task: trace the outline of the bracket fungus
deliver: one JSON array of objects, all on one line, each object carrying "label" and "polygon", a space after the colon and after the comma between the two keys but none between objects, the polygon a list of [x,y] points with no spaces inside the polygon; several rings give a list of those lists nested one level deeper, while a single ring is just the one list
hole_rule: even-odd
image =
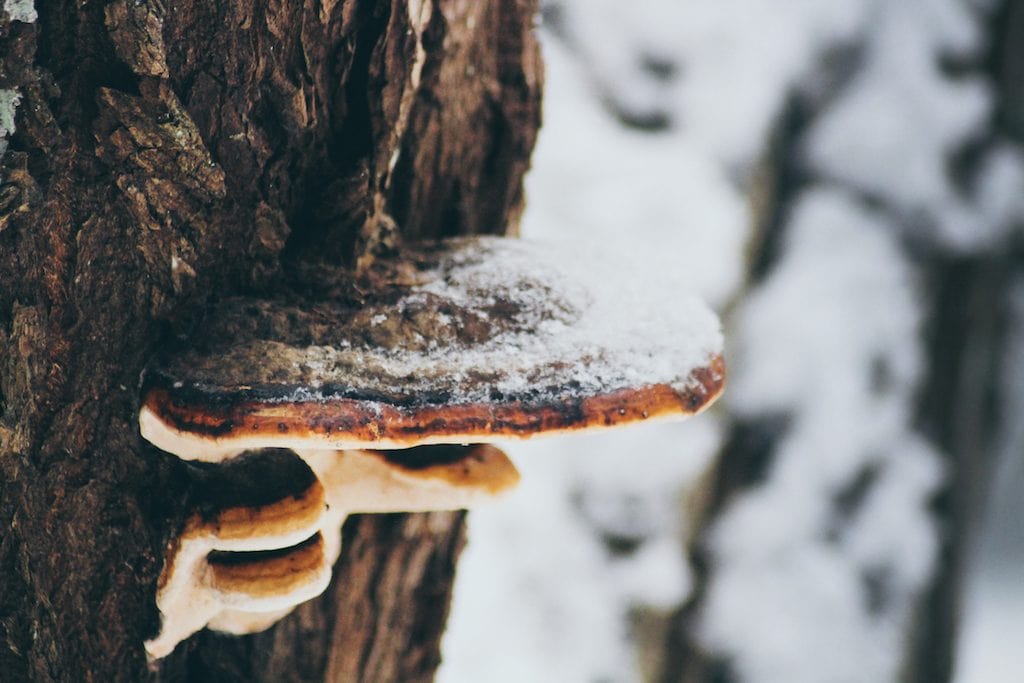
[{"label": "bracket fungus", "polygon": [[[211,518],[191,522],[170,550],[158,592],[163,631],[146,646],[152,658],[167,655],[177,642],[205,625],[233,633],[260,631],[324,585],[340,549],[340,525],[348,513],[440,510],[470,507],[515,485],[519,473],[499,449],[481,444],[698,413],[718,396],[725,380],[717,318],[698,300],[684,295],[653,273],[631,273],[619,280],[604,263],[517,238],[459,238],[404,248],[392,258],[377,260],[362,274],[311,267],[298,275],[290,290],[273,299],[227,298],[214,305],[182,347],[157,357],[143,375],[140,426],[142,435],[160,449],[187,460],[223,463],[248,450],[290,449],[307,463],[316,482],[259,510],[226,506]],[[430,444],[478,444],[468,448],[446,448]],[[236,533],[246,523],[254,529]]]},{"label": "bracket fungus", "polygon": [[[170,545],[157,590],[157,606],[161,613],[161,633],[144,644],[151,659],[167,656],[180,641],[204,627],[233,634],[253,633],[266,629],[299,604],[320,594],[327,586],[341,547],[341,526],[351,513],[421,512],[467,508],[512,488],[519,480],[518,472],[504,453],[490,445],[466,447],[429,447],[393,452],[308,450],[299,454],[266,448],[226,462],[205,487],[212,502],[190,515],[180,535]],[[218,489],[231,493],[231,500],[218,499]]]}]

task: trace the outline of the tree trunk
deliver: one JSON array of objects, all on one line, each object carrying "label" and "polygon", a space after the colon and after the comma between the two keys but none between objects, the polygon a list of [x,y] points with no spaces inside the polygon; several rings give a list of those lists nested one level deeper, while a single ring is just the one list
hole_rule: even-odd
[{"label": "tree trunk", "polygon": [[148,669],[142,643],[159,628],[154,596],[166,543],[183,525],[191,468],[141,441],[137,426],[139,372],[161,343],[186,331],[209,300],[229,295],[269,293],[286,281],[294,264],[314,258],[358,266],[400,236],[421,237],[513,230],[522,206],[522,181],[539,122],[541,67],[532,28],[535,8],[532,0],[349,2],[326,0],[116,0],[100,3],[7,1],[0,13],[0,133],[4,133],[4,100],[18,105],[0,167],[0,676],[4,681],[257,680],[288,681],[423,680],[432,678],[463,530],[461,513],[353,518],[344,528],[345,546],[330,589],[264,634],[238,638],[203,632]]},{"label": "tree trunk", "polygon": [[[909,683],[936,683],[952,680],[955,670],[965,574],[978,544],[979,521],[990,493],[999,441],[1016,415],[1006,414],[1003,373],[1017,349],[1007,345],[1006,330],[1011,321],[1010,285],[1021,267],[1019,224],[1006,227],[1007,236],[968,253],[941,244],[934,226],[925,223],[917,233],[906,230],[901,237],[904,255],[920,277],[923,322],[920,338],[923,366],[911,408],[913,425],[941,455],[944,479],[926,507],[937,532],[937,555],[931,575],[914,600],[901,632],[899,680]],[[701,641],[698,624],[708,599],[708,589],[717,571],[707,539],[729,506],[763,484],[792,425],[793,414],[764,414],[753,417],[731,417],[724,447],[709,478],[710,493],[691,549],[698,576],[697,587],[669,640],[670,660],[661,680],[694,682],[746,680],[735,672],[729,653],[712,651]],[[776,271],[794,202],[807,187],[837,182],[807,170],[804,135],[826,108],[809,107],[806,98],[794,97],[778,125],[754,189],[755,230],[748,284],[752,290]],[[1019,86],[1024,56],[1024,2],[1004,0],[986,27],[991,48],[983,63],[963,70],[989,78],[995,94],[995,109],[988,128],[961,151],[961,178],[970,174],[989,148],[1011,141],[1018,146],[1024,139],[1024,105]],[[858,472],[834,498],[860,506],[875,483],[874,472]],[[870,598],[872,577],[864,575],[864,594]],[[884,596],[885,575],[874,578]],[[824,81],[842,85],[849,81],[839,77]],[[867,208],[873,198],[860,197]],[[880,213],[893,210],[881,203]],[[812,663],[816,653],[805,652]]]}]

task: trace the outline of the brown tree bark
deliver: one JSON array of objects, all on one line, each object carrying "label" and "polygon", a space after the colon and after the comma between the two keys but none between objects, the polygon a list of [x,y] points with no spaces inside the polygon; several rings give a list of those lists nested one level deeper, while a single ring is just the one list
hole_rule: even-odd
[{"label": "brown tree bark", "polygon": [[534,1],[366,0],[119,0],[92,2],[37,1],[35,22],[15,21],[0,8],[0,88],[19,93],[14,132],[0,161],[0,681],[261,680],[286,681],[429,680],[433,674],[463,528],[458,513],[352,519],[345,527],[345,548],[328,592],[264,634],[240,638],[201,633],[149,668],[141,643],[159,627],[154,595],[165,543],[182,526],[191,468],[141,441],[136,424],[139,373],[158,346],[188,330],[209,301],[226,295],[267,293],[287,282],[294,265],[313,258],[357,266],[399,238],[513,230],[522,206],[522,181],[539,122],[541,68],[533,30]]}]

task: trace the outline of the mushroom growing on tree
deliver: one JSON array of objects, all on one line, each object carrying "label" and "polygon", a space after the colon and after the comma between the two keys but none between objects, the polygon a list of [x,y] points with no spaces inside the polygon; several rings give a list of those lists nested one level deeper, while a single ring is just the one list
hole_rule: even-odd
[{"label": "mushroom growing on tree", "polygon": [[[157,600],[164,620],[161,633],[146,645],[151,656],[160,657],[204,624],[235,633],[263,629],[326,583],[323,576],[340,551],[340,522],[351,512],[418,511],[465,508],[513,486],[519,475],[501,451],[481,444],[467,449],[422,448],[434,444],[472,444],[618,426],[647,419],[687,416],[700,411],[716,398],[725,382],[718,319],[702,304],[649,271],[618,278],[607,262],[542,244],[504,238],[465,238],[406,247],[358,272],[311,266],[299,274],[290,291],[276,299],[228,298],[213,307],[182,346],[155,360],[144,375],[140,427],[143,436],[159,448],[189,461],[226,462],[249,450],[288,448],[306,461],[314,477],[288,496],[271,500],[267,508],[225,507],[210,519],[191,521],[169,550]],[[313,510],[319,485],[328,506]],[[279,591],[272,597],[256,589],[265,584]],[[206,605],[204,612],[185,607],[198,602]]]},{"label": "mushroom growing on tree", "polygon": [[295,606],[320,594],[326,588],[341,548],[341,526],[350,513],[413,512],[467,508],[500,494],[517,484],[520,475],[505,454],[489,444],[470,447],[426,447],[398,452],[342,451],[303,451],[301,460],[284,449],[263,449],[232,458],[218,468],[212,482],[205,482],[204,504],[189,518],[183,531],[170,545],[156,595],[162,623],[160,634],[145,643],[149,657],[160,658],[169,654],[180,641],[206,626],[225,633],[244,634],[262,631],[290,612]]}]

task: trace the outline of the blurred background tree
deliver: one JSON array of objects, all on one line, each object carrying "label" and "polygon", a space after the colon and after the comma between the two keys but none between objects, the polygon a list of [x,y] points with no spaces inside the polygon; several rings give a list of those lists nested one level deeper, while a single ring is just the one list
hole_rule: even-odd
[{"label": "blurred background tree", "polygon": [[[1024,664],[1006,631],[1020,632],[1020,509],[1023,443],[1017,417],[1021,403],[1021,226],[1024,221],[1021,84],[1024,9],[1019,1],[937,0],[650,2],[630,4],[552,0],[541,5],[548,79],[544,126],[528,183],[524,235],[601,241],[683,272],[724,317],[731,379],[720,406],[687,426],[640,429],[630,438],[523,447],[520,460],[552,462],[525,472],[524,487],[544,476],[558,483],[526,492],[505,511],[480,511],[470,521],[470,543],[461,570],[442,681],[460,681],[482,673],[481,661],[515,681],[558,670],[561,680],[734,681],[1008,681]],[[486,611],[507,616],[502,642],[517,643],[506,669],[502,652],[466,654],[470,620]],[[551,568],[518,544],[540,507],[562,564]],[[500,574],[515,598],[489,598],[476,575]],[[986,514],[1003,522],[994,528],[981,539]]]}]

